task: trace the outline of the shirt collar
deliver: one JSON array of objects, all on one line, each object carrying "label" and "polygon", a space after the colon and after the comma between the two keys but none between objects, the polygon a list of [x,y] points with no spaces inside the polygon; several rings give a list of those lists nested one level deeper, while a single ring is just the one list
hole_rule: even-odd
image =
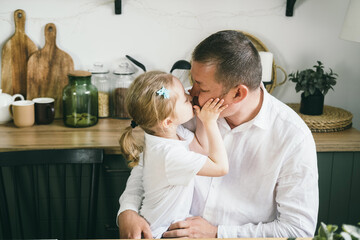
[{"label": "shirt collar", "polygon": [[263,96],[263,100],[261,108],[258,114],[255,116],[253,124],[261,128],[265,130],[269,128],[270,127],[269,122],[269,117],[270,99],[269,93],[268,93],[263,84],[264,83],[261,83],[261,87]]}]

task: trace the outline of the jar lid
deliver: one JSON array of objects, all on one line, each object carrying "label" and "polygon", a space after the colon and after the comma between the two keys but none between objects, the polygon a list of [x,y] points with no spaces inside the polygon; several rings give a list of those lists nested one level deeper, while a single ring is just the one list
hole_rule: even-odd
[{"label": "jar lid", "polygon": [[89,72],[93,73],[94,74],[105,74],[110,72],[108,70],[104,68],[103,64],[99,62],[96,63],[94,63],[92,68],[88,70],[90,71]]},{"label": "jar lid", "polygon": [[75,70],[75,71],[70,72],[69,71],[68,76],[79,77],[89,77],[91,76],[91,72],[79,70]]},{"label": "jar lid", "polygon": [[121,75],[130,75],[135,73],[135,71],[133,67],[128,63],[126,62],[122,62],[124,63],[120,63],[118,67],[114,70],[114,74]]}]

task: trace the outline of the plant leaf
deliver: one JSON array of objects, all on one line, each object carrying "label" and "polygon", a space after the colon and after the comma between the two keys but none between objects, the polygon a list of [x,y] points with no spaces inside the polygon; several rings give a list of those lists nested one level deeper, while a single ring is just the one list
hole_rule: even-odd
[{"label": "plant leaf", "polygon": [[327,237],[329,234],[328,230],[326,226],[322,221],[318,230],[318,235],[319,237],[323,237],[327,238]]},{"label": "plant leaf", "polygon": [[334,233],[338,228],[338,226],[336,225],[327,225],[327,228],[330,233]]},{"label": "plant leaf", "polygon": [[336,78],[338,75],[330,68],[330,72],[325,72],[323,63],[321,61],[317,61],[317,65],[313,65],[313,69],[307,69],[300,71],[296,71],[296,73],[289,74],[289,81],[295,82],[296,84],[295,88],[296,92],[303,91],[305,97],[312,95],[316,92],[316,88],[325,95],[329,89],[335,90],[331,86],[336,85]]},{"label": "plant leaf", "polygon": [[355,226],[351,225],[343,224],[342,227],[343,230],[348,233],[352,236],[358,239],[360,239],[360,227]]},{"label": "plant leaf", "polygon": [[340,234],[343,239],[346,240],[352,240],[352,238],[350,234],[346,232],[341,232]]}]

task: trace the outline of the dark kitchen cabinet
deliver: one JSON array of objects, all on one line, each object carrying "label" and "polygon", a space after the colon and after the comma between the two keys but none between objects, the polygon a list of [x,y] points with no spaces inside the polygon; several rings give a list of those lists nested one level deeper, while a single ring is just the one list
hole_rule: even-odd
[{"label": "dark kitchen cabinet", "polygon": [[103,165],[101,169],[99,186],[98,203],[96,226],[96,232],[95,237],[98,238],[114,239],[119,238],[119,231],[116,225],[116,218],[119,207],[119,197],[125,189],[126,183],[131,171],[127,166],[125,159],[120,155],[105,155]]},{"label": "dark kitchen cabinet", "polygon": [[[360,152],[318,152],[319,192],[319,206],[318,223],[323,222],[327,224],[336,224],[340,226],[345,223],[356,225],[360,220]],[[118,238],[118,229],[115,222],[116,217],[119,206],[118,200],[126,185],[127,178],[130,172],[126,165],[125,160],[119,155],[104,155],[104,165],[100,185],[99,202],[97,232],[96,237],[107,238]],[[102,213],[99,211],[108,211]]]},{"label": "dark kitchen cabinet", "polygon": [[345,223],[355,225],[360,221],[360,152],[322,152],[318,154],[319,184],[319,208],[318,223],[323,222],[327,224],[334,224],[340,226]]},{"label": "dark kitchen cabinet", "polygon": [[5,152],[0,153],[0,239],[27,239],[50,238],[66,239],[83,238],[92,238],[94,233],[98,195],[99,174],[103,159],[103,151],[95,149],[69,149],[65,150],[52,150]]},{"label": "dark kitchen cabinet", "polygon": [[[0,172],[1,176],[0,183],[5,190],[7,197],[8,209],[11,221],[9,223],[13,233],[12,238],[87,238],[90,190],[91,167],[87,165],[66,165],[52,166],[48,168],[43,166],[37,167],[22,166],[15,171],[7,167],[2,167]],[[340,225],[344,223],[355,224],[360,221],[360,152],[318,152],[319,183],[319,197],[320,195],[318,222]],[[122,155],[104,155],[100,170],[98,185],[98,195],[95,207],[96,220],[94,222],[95,227],[90,238],[114,239],[119,237],[118,228],[115,221],[119,205],[118,200],[125,188],[127,179],[130,175],[130,171]],[[4,238],[6,229],[0,223],[0,239]],[[15,177],[22,191],[14,189],[12,183]],[[49,178],[49,186],[39,184],[43,178]],[[47,200],[50,196],[51,206],[47,205]],[[51,188],[51,195],[44,194]],[[49,175],[44,174],[49,170]],[[35,197],[35,192],[40,197]],[[15,191],[19,191],[16,197]],[[21,208],[21,212],[16,210]]]}]

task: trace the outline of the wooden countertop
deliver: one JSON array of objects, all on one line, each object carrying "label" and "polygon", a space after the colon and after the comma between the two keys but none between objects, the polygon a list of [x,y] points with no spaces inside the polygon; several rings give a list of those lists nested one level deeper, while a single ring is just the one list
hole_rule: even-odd
[{"label": "wooden countertop", "polygon": [[[106,119],[100,119],[98,123],[94,126],[85,128],[72,128],[64,126],[63,120],[56,120],[52,123],[48,125],[35,125],[31,127],[23,128],[18,128],[14,126],[13,122],[8,123],[0,126],[0,152],[10,151],[31,150],[54,149],[96,148],[97,149],[104,149],[106,154],[121,154],[121,153],[118,141],[122,132],[125,127],[130,126],[130,120]],[[143,137],[143,131],[139,128],[135,128],[133,131],[135,138],[141,141]]]},{"label": "wooden countertop", "polygon": [[[100,119],[98,124],[94,126],[86,128],[73,128],[65,127],[62,120],[55,120],[51,125],[36,125],[26,128],[16,128],[12,122],[6,124],[0,125],[0,152],[28,150],[55,149],[95,148],[104,149],[106,154],[121,154],[120,148],[118,143],[122,130],[126,127],[130,125],[130,120],[108,119]],[[353,128],[344,131],[332,133],[313,133],[318,152],[360,151],[360,131]],[[139,128],[134,128],[134,133],[135,137],[138,141],[142,141],[143,137],[143,131]]]}]

